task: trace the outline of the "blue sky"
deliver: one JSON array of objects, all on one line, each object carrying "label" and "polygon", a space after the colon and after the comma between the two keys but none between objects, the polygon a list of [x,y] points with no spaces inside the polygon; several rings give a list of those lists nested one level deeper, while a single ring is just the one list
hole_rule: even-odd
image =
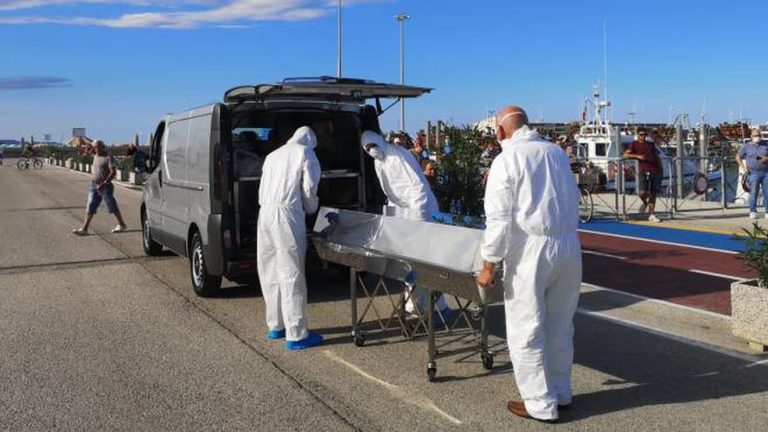
[{"label": "blue sky", "polygon": [[[616,120],[623,121],[632,110],[640,121],[667,121],[672,113],[685,112],[697,120],[705,104],[709,122],[735,121],[742,117],[757,123],[768,123],[767,50],[767,1],[733,0],[725,6],[718,1],[659,0],[629,1],[569,0],[527,2],[508,0],[344,0],[344,75],[393,82],[399,81],[399,32],[393,14],[403,10],[413,17],[406,25],[406,83],[435,87],[435,92],[408,105],[408,130],[413,131],[429,120],[441,119],[468,124],[488,115],[489,111],[510,103],[522,105],[534,120],[561,121],[577,120],[581,101],[603,77],[603,21],[607,29],[608,83]],[[86,126],[89,136],[105,138],[108,142],[127,141],[136,133],[147,134],[162,115],[219,100],[225,90],[236,85],[276,81],[288,76],[334,75],[336,68],[336,17],[334,0],[1,0],[0,5],[0,139],[49,133],[56,140],[69,137],[71,127]],[[385,129],[395,129],[399,115],[396,108],[382,118]]]}]

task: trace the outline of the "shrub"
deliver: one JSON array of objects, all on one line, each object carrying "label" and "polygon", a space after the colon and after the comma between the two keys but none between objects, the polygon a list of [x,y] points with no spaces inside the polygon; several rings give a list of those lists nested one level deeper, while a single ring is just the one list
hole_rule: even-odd
[{"label": "shrub", "polygon": [[456,215],[461,219],[467,216],[474,217],[480,217],[483,213],[483,207],[484,189],[480,159],[482,154],[485,138],[482,132],[470,126],[460,127],[448,126],[441,135],[447,137],[450,147],[449,153],[444,142],[437,150],[437,154],[439,170],[439,185],[435,191],[441,210]]},{"label": "shrub", "polygon": [[768,278],[768,231],[756,223],[754,223],[751,230],[743,228],[743,231],[746,235],[742,237],[736,237],[737,240],[744,242],[746,246],[746,250],[737,254],[737,258],[744,262],[746,266],[756,271],[758,275],[758,282],[759,286],[764,287],[768,286],[766,282]]}]

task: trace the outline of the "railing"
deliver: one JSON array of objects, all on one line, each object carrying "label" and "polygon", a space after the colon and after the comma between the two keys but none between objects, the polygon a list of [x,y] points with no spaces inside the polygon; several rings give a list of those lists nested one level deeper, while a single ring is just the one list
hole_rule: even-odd
[{"label": "railing", "polygon": [[[740,175],[733,158],[685,156],[664,159],[664,171],[661,191],[657,194],[655,212],[664,218],[674,218],[676,214],[687,212],[721,210],[746,207],[746,195],[740,188]],[[603,158],[599,164],[602,172],[601,181],[589,186],[595,206],[595,218],[626,220],[635,218],[640,215],[641,200],[637,194],[637,182],[640,178],[627,178],[626,174],[639,172],[639,160],[620,158]],[[580,158],[580,172],[593,170],[598,167],[590,164],[588,160]]]}]

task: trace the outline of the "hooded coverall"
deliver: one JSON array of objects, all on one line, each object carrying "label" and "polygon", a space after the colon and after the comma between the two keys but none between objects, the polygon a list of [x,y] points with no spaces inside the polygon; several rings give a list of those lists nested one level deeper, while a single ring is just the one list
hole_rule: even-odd
[{"label": "hooded coverall", "polygon": [[[395,209],[395,216],[400,218],[425,221],[431,220],[431,215],[439,211],[437,200],[420,168],[410,152],[400,146],[388,144],[381,135],[371,131],[366,131],[362,134],[361,143],[365,149],[366,144],[374,143],[383,152],[383,159],[374,158],[374,168],[382,188],[390,203]],[[425,310],[427,300],[421,289],[414,289],[414,296],[419,305],[421,310]],[[443,296],[440,296],[436,303],[437,310],[446,310],[448,306]],[[414,309],[412,302],[408,302],[405,309],[410,312]]]},{"label": "hooded coverall", "polygon": [[573,318],[578,302],[582,272],[580,242],[577,232],[579,192],[571,173],[567,155],[555,145],[540,138],[538,133],[524,126],[502,144],[503,151],[494,161],[490,169],[485,197],[486,230],[481,250],[482,257],[486,262],[504,263],[504,291],[507,340],[518,388],[529,414],[541,420],[556,420],[559,414],[557,406],[570,404],[572,396],[570,379],[573,360]]},{"label": "hooded coverall", "polygon": [[317,141],[315,134],[311,128],[305,126],[299,128],[285,145],[270,153],[265,159],[259,191],[260,208],[257,229],[258,272],[266,307],[266,319],[269,330],[286,330],[286,341],[300,341],[308,336],[306,315],[307,291],[304,269],[307,244],[305,213],[314,213],[318,207],[317,189],[321,174],[320,164],[314,151]]}]

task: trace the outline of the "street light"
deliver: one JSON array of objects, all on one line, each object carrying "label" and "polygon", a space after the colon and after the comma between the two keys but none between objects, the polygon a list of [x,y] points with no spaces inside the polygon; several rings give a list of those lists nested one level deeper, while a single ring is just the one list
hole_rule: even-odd
[{"label": "street light", "polygon": [[342,70],[342,0],[338,0],[337,30],[337,78],[341,78]]},{"label": "street light", "polygon": [[[395,15],[396,22],[397,20],[400,25],[400,57],[401,55],[400,64],[400,81],[401,85],[404,85],[404,53],[405,49],[404,32],[404,22],[412,18],[408,15],[402,12]],[[405,100],[401,96],[400,100],[401,110],[400,126],[400,130],[404,132],[405,130]]]}]

